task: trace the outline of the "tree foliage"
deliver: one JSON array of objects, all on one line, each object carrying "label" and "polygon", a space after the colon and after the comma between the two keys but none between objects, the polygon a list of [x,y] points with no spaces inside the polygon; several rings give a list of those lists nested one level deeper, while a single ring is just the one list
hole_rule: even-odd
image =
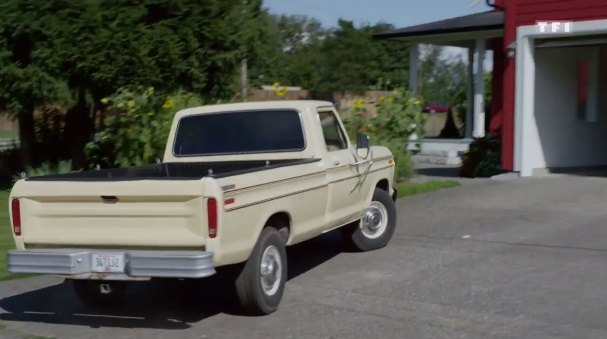
[{"label": "tree foliage", "polygon": [[389,147],[396,161],[395,180],[402,180],[412,177],[414,173],[414,168],[411,153],[408,148],[408,141],[419,140],[423,137],[424,116],[421,111],[422,102],[419,97],[409,92],[398,89],[391,92],[388,96],[382,97],[376,103],[372,103],[378,113],[372,117],[366,109],[366,103],[361,98],[355,101],[348,118],[343,120],[351,140],[355,140],[357,134],[362,132],[370,136],[373,144]]},{"label": "tree foliage", "polygon": [[324,28],[317,20],[304,16],[270,16],[265,17],[264,23],[268,37],[258,48],[260,57],[254,65],[252,71],[254,84],[269,84],[277,81],[285,85],[297,86],[323,93],[342,92],[360,92],[370,89],[381,89],[390,90],[404,86],[407,80],[407,70],[408,44],[394,41],[374,40],[372,35],[395,27],[382,23],[357,27],[350,21],[340,20],[337,28],[331,29]]},{"label": "tree foliage", "polygon": [[56,103],[67,108],[63,146],[67,150],[65,156],[73,159],[76,166],[83,165],[83,146],[92,136],[97,112],[105,107],[99,101],[125,86],[153,86],[159,91],[169,92],[181,89],[196,93],[203,97],[217,99],[230,97],[234,90],[234,79],[238,73],[241,58],[254,47],[259,37],[255,29],[261,8],[261,1],[219,0],[208,1],[184,0],[88,0],[76,1],[54,0],[13,0],[0,3],[0,107],[19,115],[21,139],[26,161],[34,150],[29,147],[34,138],[34,110],[45,103]]},{"label": "tree foliage", "polygon": [[108,105],[108,115],[104,120],[104,127],[94,140],[88,143],[85,148],[91,166],[112,167],[123,167],[153,163],[158,159],[162,159],[173,118],[174,112],[190,107],[199,106],[203,103],[199,96],[189,93],[180,91],[170,95],[158,95],[152,87],[146,88],[137,87],[135,88],[122,88],[113,96],[101,100]]},{"label": "tree foliage", "polygon": [[[336,28],[325,28],[315,19],[303,16],[275,16],[262,8],[261,0],[7,0],[0,2],[0,110],[18,116],[22,166],[36,166],[49,160],[69,159],[75,169],[83,168],[87,159],[110,166],[147,162],[156,158],[166,127],[158,128],[153,121],[164,127],[172,112],[159,113],[158,105],[168,94],[191,93],[204,102],[233,100],[240,87],[240,60],[248,60],[250,86],[278,83],[289,86],[300,86],[318,93],[361,92],[371,89],[390,90],[407,87],[409,44],[401,42],[374,39],[373,34],[395,28],[389,24],[355,25],[351,21],[340,20]],[[459,77],[452,78],[451,71],[461,72],[461,65],[446,65],[434,53],[424,66],[428,80],[423,84],[425,101],[444,100],[458,85]],[[118,108],[117,102],[130,95],[134,98],[143,95],[140,88],[155,88],[154,96],[134,110]],[[120,141],[114,146],[92,139],[96,134]],[[126,133],[133,125],[143,128],[134,140]],[[127,151],[136,153],[121,155],[117,153],[118,143]],[[101,116],[107,109],[117,114],[105,120]],[[101,100],[107,96],[115,100],[106,104]],[[156,112],[151,121],[144,112]],[[104,154],[118,157],[104,158]]]},{"label": "tree foliage", "polygon": [[421,93],[426,103],[436,103],[450,105],[460,104],[456,100],[458,93],[463,90],[465,94],[467,79],[467,65],[462,59],[456,58],[446,58],[444,48],[440,46],[425,45],[422,49],[423,54],[420,61],[421,85]]}]

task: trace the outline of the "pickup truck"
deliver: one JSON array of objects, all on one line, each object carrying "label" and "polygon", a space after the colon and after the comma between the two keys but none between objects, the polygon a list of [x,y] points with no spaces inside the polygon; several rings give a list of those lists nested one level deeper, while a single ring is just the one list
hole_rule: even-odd
[{"label": "pickup truck", "polygon": [[368,136],[358,135],[356,145],[352,144],[333,104],[325,101],[276,101],[213,105],[186,109],[175,113],[162,163],[134,167],[91,170],[21,179],[13,187],[9,200],[11,223],[16,249],[8,252],[8,270],[14,272],[58,275],[70,280],[79,299],[87,305],[104,306],[119,302],[129,281],[157,278],[204,278],[215,274],[227,267],[238,267],[232,282],[238,299],[245,311],[261,315],[274,312],[281,301],[287,277],[287,247],[340,228],[347,245],[358,251],[368,251],[384,247],[394,234],[396,222],[393,155],[386,147],[370,146]]}]

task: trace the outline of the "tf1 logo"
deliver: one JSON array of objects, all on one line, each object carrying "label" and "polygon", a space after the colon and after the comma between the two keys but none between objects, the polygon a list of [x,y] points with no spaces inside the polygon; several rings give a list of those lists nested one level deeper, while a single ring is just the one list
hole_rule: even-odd
[{"label": "tf1 logo", "polygon": [[572,33],[572,22],[556,21],[539,21],[535,23],[539,27],[540,33]]}]

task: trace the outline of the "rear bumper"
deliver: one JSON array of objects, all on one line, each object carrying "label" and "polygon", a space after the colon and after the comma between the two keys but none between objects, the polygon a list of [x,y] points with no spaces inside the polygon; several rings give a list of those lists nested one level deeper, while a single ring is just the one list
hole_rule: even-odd
[{"label": "rear bumper", "polygon": [[[212,252],[184,251],[138,251],[71,249],[33,249],[31,250],[13,250],[8,252],[7,256],[8,268],[9,272],[64,275],[71,278],[117,280],[142,279],[158,277],[177,278],[203,278],[215,274],[215,269],[213,263],[213,256]],[[92,262],[93,254],[105,254],[120,254],[124,256],[124,270],[120,272],[94,272]]]}]

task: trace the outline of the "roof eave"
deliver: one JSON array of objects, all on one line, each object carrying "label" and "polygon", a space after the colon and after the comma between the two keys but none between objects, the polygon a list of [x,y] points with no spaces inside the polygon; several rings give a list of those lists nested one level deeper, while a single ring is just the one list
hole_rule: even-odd
[{"label": "roof eave", "polygon": [[476,26],[472,27],[466,27],[450,29],[443,29],[409,32],[404,33],[402,32],[390,32],[374,34],[374,39],[382,40],[385,39],[394,39],[407,40],[407,38],[413,38],[423,36],[441,35],[448,34],[456,33],[479,32],[488,31],[503,30],[505,25],[491,25],[480,27]]}]

